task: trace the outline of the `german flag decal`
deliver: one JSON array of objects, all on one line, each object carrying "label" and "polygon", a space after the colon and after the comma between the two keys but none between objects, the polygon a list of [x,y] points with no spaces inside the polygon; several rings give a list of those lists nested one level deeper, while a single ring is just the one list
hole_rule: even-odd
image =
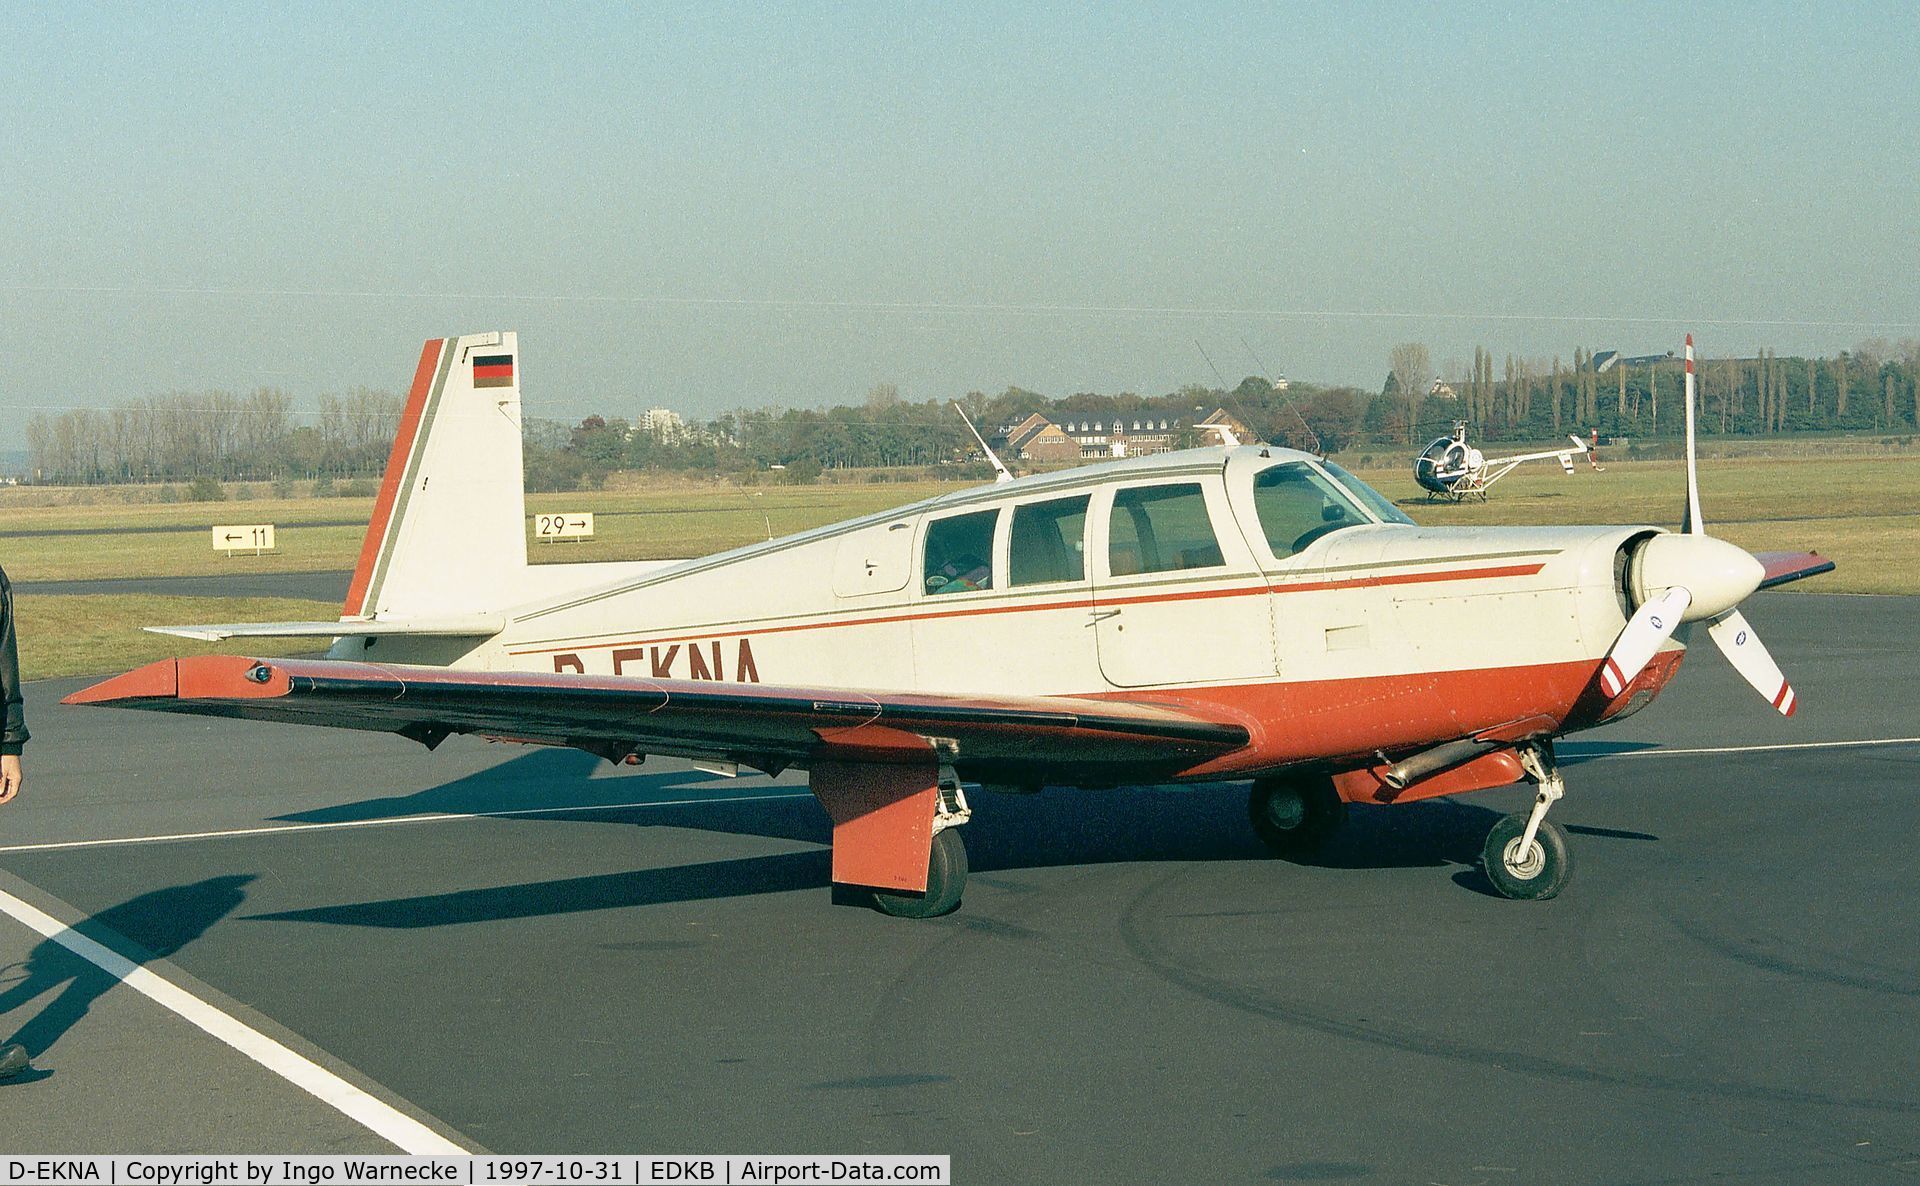
[{"label": "german flag decal", "polygon": [[514,356],[504,355],[476,355],[472,357],[473,375],[473,387],[478,388],[510,387],[514,382]]}]

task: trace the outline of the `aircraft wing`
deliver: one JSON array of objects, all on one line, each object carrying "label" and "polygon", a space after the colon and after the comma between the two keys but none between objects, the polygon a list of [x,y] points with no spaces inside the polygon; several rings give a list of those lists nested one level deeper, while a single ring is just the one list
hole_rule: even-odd
[{"label": "aircraft wing", "polygon": [[1763,566],[1765,574],[1759,587],[1765,589],[1834,570],[1835,566],[1833,561],[1816,553],[1788,552],[1756,552],[1754,556]]},{"label": "aircraft wing", "polygon": [[159,661],[75,692],[65,702],[394,732],[432,746],[453,732],[577,747],[617,761],[637,751],[733,762],[771,771],[800,763],[823,749],[888,748],[906,734],[952,739],[960,747],[957,762],[970,776],[992,780],[1094,782],[1182,771],[1248,744],[1250,731],[1238,721],[1208,719],[1153,704],[1073,697],[1022,697],[843,690],[565,673],[489,672],[343,661],[203,656]]}]

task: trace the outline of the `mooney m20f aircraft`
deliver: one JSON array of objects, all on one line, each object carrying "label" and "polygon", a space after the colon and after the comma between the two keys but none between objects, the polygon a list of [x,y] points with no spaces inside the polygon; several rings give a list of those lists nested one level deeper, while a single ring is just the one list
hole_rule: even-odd
[{"label": "mooney m20f aircraft", "polygon": [[334,640],[325,660],[191,657],[155,663],[73,694],[72,702],[394,732],[432,747],[452,733],[579,748],[619,763],[659,754],[774,772],[802,767],[832,822],[832,880],[871,889],[881,910],[918,918],[957,907],[968,867],[958,828],[971,817],[965,784],[1005,791],[1251,779],[1251,826],[1278,853],[1305,855],[1328,838],[1350,803],[1396,804],[1532,780],[1535,804],[1496,823],[1485,846],[1485,871],[1504,895],[1536,899],[1557,893],[1571,870],[1565,834],[1545,816],[1563,792],[1553,739],[1640,710],[1673,676],[1697,621],[1774,708],[1791,716],[1794,694],[1736,607],[1753,590],[1832,569],[1815,554],[1752,555],[1703,532],[1689,437],[1686,527],[1422,528],[1337,464],[1276,446],[1202,448],[1021,478],[697,560],[644,564],[528,566],[525,547],[517,338],[499,333],[427,342],[340,621],[165,628],[196,638],[304,636]]}]

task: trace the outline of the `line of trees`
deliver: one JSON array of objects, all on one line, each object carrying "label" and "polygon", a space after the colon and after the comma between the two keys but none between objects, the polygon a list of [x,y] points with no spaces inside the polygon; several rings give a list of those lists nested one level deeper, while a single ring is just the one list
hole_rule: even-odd
[{"label": "line of trees", "polygon": [[614,470],[656,469],[735,474],[781,467],[794,479],[808,480],[826,468],[924,466],[965,459],[972,442],[967,429],[945,401],[903,402],[892,384],[876,385],[862,405],[825,409],[757,409],[732,411],[711,422],[672,432],[648,431],[622,420],[591,416],[569,429],[549,423],[529,427],[526,452],[529,489],[552,490],[599,484]]},{"label": "line of trees", "polygon": [[[1638,438],[1669,437],[1683,431],[1684,361],[1676,355],[1629,362],[1610,360],[1604,371],[1596,368],[1592,350],[1575,348],[1571,365],[1506,355],[1502,379],[1494,379],[1492,352],[1480,347],[1470,367],[1457,367],[1451,395],[1429,390],[1418,399],[1401,387],[1397,352],[1381,394],[1369,408],[1366,429],[1381,440],[1412,441],[1448,419],[1468,419],[1483,439],[1525,439],[1595,429],[1608,436]],[[1898,433],[1920,430],[1920,340],[1872,339],[1832,357],[1783,357],[1768,349],[1748,358],[1700,359],[1695,367],[1700,429],[1706,433],[1751,435],[1840,431]]]},{"label": "line of trees", "polygon": [[296,414],[290,394],[276,388],[261,388],[244,395],[222,391],[169,394],[126,402],[110,409],[75,408],[53,415],[38,411],[26,422],[29,479],[58,484],[102,484],[193,480],[266,480],[302,476],[350,477],[381,472],[397,426],[403,401],[392,393],[361,388],[320,398],[317,415]]},{"label": "line of trees", "polygon": [[[1469,420],[1483,440],[1543,439],[1574,431],[1640,439],[1676,435],[1682,427],[1682,361],[1669,356],[1596,368],[1592,350],[1575,348],[1569,364],[1506,355],[1497,376],[1494,351],[1477,347],[1471,365],[1450,364],[1440,385],[1426,345],[1406,342],[1391,351],[1389,373],[1378,395],[1348,386],[1276,385],[1250,376],[1230,390],[1191,384],[1161,395],[1079,393],[1056,399],[1016,386],[992,396],[972,391],[959,402],[987,436],[1036,412],[1056,421],[1155,418],[1187,425],[1222,407],[1264,440],[1327,452],[1367,443],[1406,444],[1436,436],[1454,419]],[[318,414],[296,414],[287,392],[265,387],[250,393],[173,393],[111,407],[34,414],[27,423],[30,479],[62,484],[376,476],[383,467],[403,402],[396,394],[362,388],[320,398]],[[968,430],[944,400],[905,402],[891,384],[880,384],[862,402],[821,410],[769,408],[733,411],[704,424],[648,429],[596,414],[572,426],[534,419],[526,427],[527,484],[535,490],[596,485],[615,469],[653,469],[738,474],[780,467],[798,479],[832,468],[918,466],[965,461],[978,453]],[[1698,369],[1701,429],[1708,434],[1771,434],[1816,431],[1912,432],[1920,425],[1920,341],[1869,340],[1832,358],[1783,357],[1768,349],[1751,358],[1702,360]]]}]

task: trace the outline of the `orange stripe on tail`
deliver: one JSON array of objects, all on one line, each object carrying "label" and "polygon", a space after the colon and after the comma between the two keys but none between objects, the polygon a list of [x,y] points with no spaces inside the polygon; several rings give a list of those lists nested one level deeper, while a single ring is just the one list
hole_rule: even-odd
[{"label": "orange stripe on tail", "polygon": [[359,616],[368,612],[366,603],[375,567],[387,534],[391,527],[390,519],[398,497],[442,352],[448,342],[444,338],[425,342],[407,399],[343,609],[343,617]]}]

